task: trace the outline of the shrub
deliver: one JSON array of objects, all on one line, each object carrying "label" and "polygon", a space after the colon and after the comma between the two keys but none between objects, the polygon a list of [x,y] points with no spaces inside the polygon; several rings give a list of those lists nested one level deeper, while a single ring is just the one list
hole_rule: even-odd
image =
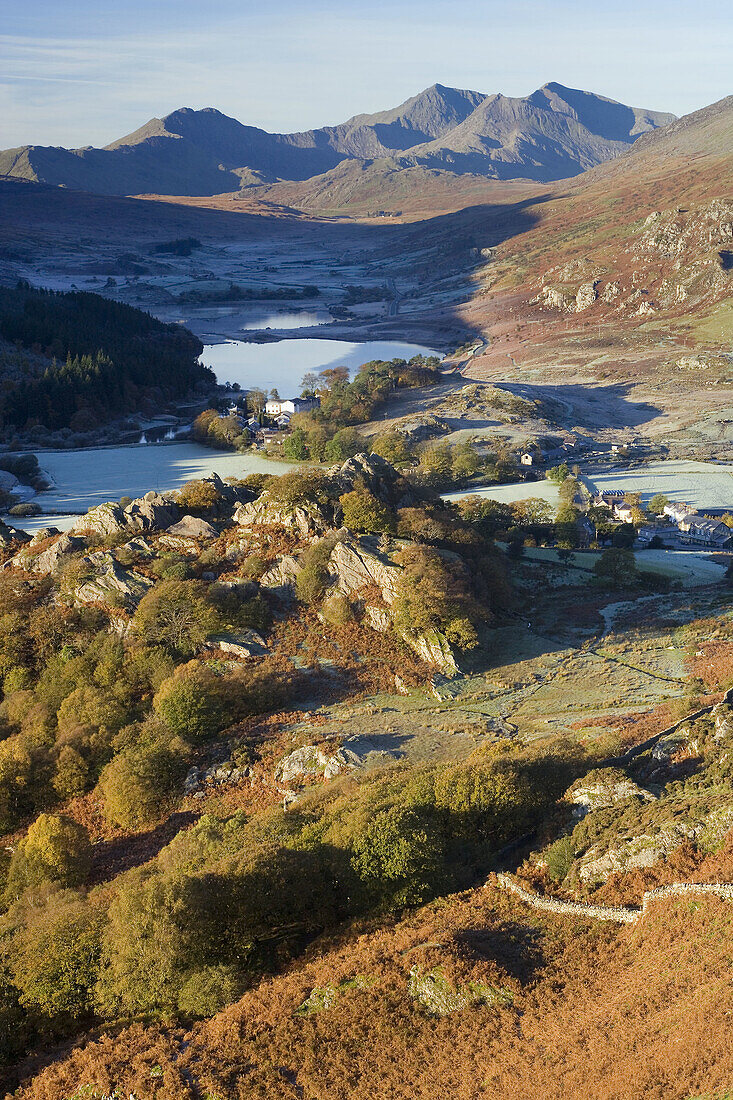
[{"label": "shrub", "polygon": [[189,656],[199,648],[209,634],[215,632],[220,624],[215,611],[205,599],[206,588],[202,583],[191,580],[183,581],[172,579],[166,581],[147,592],[140,602],[134,617],[133,626],[138,635],[150,645],[163,645],[168,649],[183,656]]},{"label": "shrub", "polygon": [[563,881],[569,872],[575,857],[574,845],[571,836],[565,836],[558,840],[547,849],[544,856],[547,866],[547,872],[553,881],[559,883]]},{"label": "shrub", "polygon": [[323,539],[307,549],[301,558],[301,570],[296,578],[296,592],[299,599],[306,604],[313,604],[319,602],[323,596],[330,581],[330,577],[327,566],[334,544],[332,539]]},{"label": "shrub", "polygon": [[371,903],[393,908],[419,904],[436,891],[442,870],[442,847],[439,839],[431,829],[426,818],[414,809],[393,807],[378,813],[355,840],[352,850],[352,865],[370,896]]},{"label": "shrub", "polygon": [[83,898],[71,891],[58,891],[36,899],[22,908],[16,917],[23,917],[11,938],[7,959],[13,982],[18,989],[21,1004],[51,1018],[82,1018],[90,1014],[93,1006],[93,992],[99,971],[102,914],[90,907]]},{"label": "shrub", "polygon": [[394,466],[403,466],[409,464],[412,460],[412,453],[404,434],[395,430],[392,430],[376,437],[371,442],[370,450],[384,458]]},{"label": "shrub", "polygon": [[36,516],[42,514],[42,508],[36,503],[30,502],[13,505],[9,510],[9,515],[17,517],[27,517]]},{"label": "shrub", "polygon": [[192,480],[183,485],[178,495],[178,505],[186,511],[194,513],[208,511],[220,503],[223,498],[219,489],[212,483],[200,480]]},{"label": "shrub", "polygon": [[65,816],[42,813],[30,827],[27,834],[19,843],[11,859],[7,889],[9,896],[18,897],[26,888],[50,881],[69,886],[82,882],[87,872],[91,853],[91,847],[87,831],[83,826]]},{"label": "shrub", "polygon": [[225,718],[221,681],[210,668],[198,662],[191,662],[176,669],[173,675],[162,684],[154,697],[153,708],[174,735],[195,741],[200,741],[212,736],[221,729]]},{"label": "shrub", "polygon": [[138,744],[116,755],[103,771],[99,785],[103,800],[105,817],[111,822],[130,829],[143,828],[160,819],[175,791],[181,787],[187,766],[187,747],[158,732]]},{"label": "shrub", "polygon": [[341,496],[339,502],[343,512],[343,524],[349,529],[365,533],[385,532],[393,530],[395,525],[394,516],[388,507],[365,489],[356,489]]}]

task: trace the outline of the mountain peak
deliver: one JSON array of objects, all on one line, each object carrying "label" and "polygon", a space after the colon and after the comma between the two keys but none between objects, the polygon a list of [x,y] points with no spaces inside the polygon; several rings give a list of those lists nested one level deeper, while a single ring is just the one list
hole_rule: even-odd
[{"label": "mountain peak", "polygon": [[274,134],[240,122],[211,106],[199,109],[183,106],[100,149],[21,149],[0,153],[0,174],[109,194],[150,193],[192,195],[238,191],[253,174],[299,182],[328,172],[344,161],[392,160],[397,168],[415,166],[502,179],[526,178],[544,182],[574,175],[626,151],[639,135],[670,123],[674,116],[645,111],[551,81],[524,99],[449,87],[437,82],[393,109],[355,116],[344,123],[300,133]]}]

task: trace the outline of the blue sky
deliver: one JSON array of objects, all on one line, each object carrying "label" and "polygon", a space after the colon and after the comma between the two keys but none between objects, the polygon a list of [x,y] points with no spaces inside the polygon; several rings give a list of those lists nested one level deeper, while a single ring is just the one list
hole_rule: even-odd
[{"label": "blue sky", "polygon": [[272,130],[294,130],[341,122],[355,113],[392,107],[434,82],[486,92],[525,95],[550,79],[597,92],[637,106],[686,113],[732,93],[733,7],[729,0],[646,0],[500,0],[209,0],[0,0],[0,148],[28,143],[65,145],[104,144],[179,106],[213,106],[248,123]]}]

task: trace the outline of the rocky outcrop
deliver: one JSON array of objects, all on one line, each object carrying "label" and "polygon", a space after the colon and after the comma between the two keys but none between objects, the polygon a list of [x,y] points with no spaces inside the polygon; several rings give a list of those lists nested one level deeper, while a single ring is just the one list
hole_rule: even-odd
[{"label": "rocky outcrop", "polygon": [[682,750],[692,748],[693,754],[698,746],[691,744],[691,731],[689,726],[683,725],[667,735],[659,739],[651,754],[653,760],[664,765],[668,765],[673,757]]},{"label": "rocky outcrop", "polygon": [[166,530],[176,523],[181,514],[181,510],[170,494],[163,494],[150,491],[143,497],[132,501],[124,511],[125,525],[134,529],[147,531]]},{"label": "rocky outcrop", "polygon": [[135,606],[154,582],[141,574],[123,569],[109,552],[103,551],[88,555],[81,559],[83,563],[92,566],[96,575],[84,582],[73,594],[76,604],[101,604],[111,607],[117,607],[121,605],[128,607]]},{"label": "rocky outcrop", "polygon": [[27,571],[42,574],[53,573],[57,571],[61,560],[68,555],[79,552],[86,547],[86,541],[83,536],[69,532],[59,536],[52,545],[34,554],[32,543],[12,559],[9,564]]},{"label": "rocky outcrop", "polygon": [[295,581],[302,567],[295,557],[288,555],[278,556],[275,562],[260,578],[260,586],[267,589],[276,597],[287,600],[293,597],[295,592]]},{"label": "rocky outcrop", "polygon": [[451,431],[450,425],[443,418],[430,414],[424,414],[412,418],[403,420],[397,424],[397,430],[402,434],[412,443],[419,443]]},{"label": "rocky outcrop", "polygon": [[212,539],[218,537],[218,532],[213,526],[202,518],[189,515],[185,515],[179,520],[166,529],[169,536],[178,536],[189,539],[203,540]]},{"label": "rocky outcrop", "polygon": [[124,532],[166,530],[179,519],[181,512],[172,495],[150,492],[133,501],[124,509],[116,502],[107,502],[94,507],[76,521],[71,531],[77,533],[94,533],[104,538]]},{"label": "rocky outcrop", "polygon": [[350,541],[340,541],[335,546],[329,559],[328,568],[335,578],[335,588],[352,600],[365,589],[378,588],[385,605],[391,605],[396,598],[398,583],[403,570],[392,563],[384,556],[368,551],[363,545]]},{"label": "rocky outcrop", "polygon": [[714,719],[715,723],[715,728],[714,737],[716,741],[726,740],[733,736],[733,713],[730,706],[725,703],[720,703],[713,708],[711,715]]},{"label": "rocky outcrop", "polygon": [[391,761],[400,758],[402,754],[393,750],[384,750],[370,738],[357,736],[348,739],[338,748],[332,749],[328,746],[307,745],[295,750],[279,762],[275,771],[275,782],[287,784],[299,784],[304,780],[321,778],[328,780],[344,772]]},{"label": "rocky outcrop", "polygon": [[581,312],[587,309],[595,303],[598,297],[597,289],[597,281],[592,281],[582,284],[578,289],[576,295],[575,312]]},{"label": "rocky outcrop", "polygon": [[29,540],[28,534],[22,530],[18,530],[8,525],[0,519],[0,546],[7,547],[14,541],[21,542],[25,542]]},{"label": "rocky outcrop", "polygon": [[454,676],[460,671],[446,636],[436,630],[428,633],[413,635],[403,634],[405,640],[420,658],[428,664],[440,669],[446,676]]},{"label": "rocky outcrop", "polygon": [[666,826],[653,833],[646,833],[632,837],[624,838],[614,845],[602,852],[597,846],[592,846],[578,862],[578,873],[582,882],[591,884],[604,882],[614,873],[646,868],[653,866],[680,846],[684,841],[695,837],[697,829],[680,822],[669,822]]},{"label": "rocky outcrop", "polygon": [[205,649],[217,650],[241,659],[253,656],[261,656],[268,652],[268,648],[264,639],[255,630],[244,630],[239,632],[214,635],[208,638],[205,644]]},{"label": "rocky outcrop", "polygon": [[240,766],[232,760],[225,760],[221,762],[213,764],[207,768],[193,766],[186,775],[184,786],[184,794],[197,799],[205,798],[206,790],[231,784],[236,784],[252,777],[252,769],[248,766]]},{"label": "rocky outcrop", "polygon": [[112,502],[106,502],[91,509],[83,516],[76,520],[72,528],[72,533],[83,534],[91,533],[105,537],[118,534],[128,529],[130,525],[124,511],[119,504]]},{"label": "rocky outcrop", "polygon": [[359,453],[346,461],[342,466],[333,471],[343,493],[352,489],[357,482],[364,485],[373,495],[387,503],[393,503],[396,484],[400,479],[401,475],[387,460],[376,454]]},{"label": "rocky outcrop", "polygon": [[274,500],[266,490],[256,500],[237,505],[233,514],[233,522],[242,528],[273,527],[293,530],[304,540],[324,533],[330,526],[329,519],[318,505],[308,502],[290,505]]},{"label": "rocky outcrop", "polygon": [[605,769],[590,773],[583,779],[574,784],[565,794],[564,800],[574,806],[574,816],[582,817],[590,811],[609,807],[630,798],[635,798],[645,802],[654,801],[657,797],[649,791],[639,786],[618,769]]}]

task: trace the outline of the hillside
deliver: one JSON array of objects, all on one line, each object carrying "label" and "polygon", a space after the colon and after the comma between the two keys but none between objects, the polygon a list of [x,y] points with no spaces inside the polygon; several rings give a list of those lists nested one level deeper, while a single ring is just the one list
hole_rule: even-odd
[{"label": "hillside", "polygon": [[[652,614],[646,585],[626,575],[611,586],[587,576],[568,557],[553,564],[504,556],[491,541],[534,529],[523,512],[440,503],[414,468],[399,471],[375,454],[359,453],[333,467],[226,484],[215,476],[169,493],[97,506],[63,536],[49,528],[28,542],[3,529],[0,782],[0,1049],[5,1085],[20,1100],[102,1100],[116,1094],[147,1100],[275,1098],[409,1100],[526,1098],[579,1096],[583,1100],[679,1100],[718,1093],[730,1079],[730,900],[709,894],[666,894],[641,905],[648,890],[674,882],[712,882],[732,879],[731,707],[721,700],[733,666],[733,621],[721,583],[658,593]],[[510,868],[525,895],[509,893],[492,868]],[[627,924],[598,908],[636,907]]]},{"label": "hillside", "polygon": [[[673,123],[668,129],[642,136],[632,150],[565,183],[548,187],[538,201],[529,197],[523,209],[527,229],[500,240],[484,264],[471,273],[472,291],[458,313],[465,322],[492,339],[491,345],[473,365],[476,377],[489,380],[506,374],[507,354],[513,357],[516,381],[536,379],[536,370],[549,366],[549,384],[576,383],[575,393],[581,397],[580,385],[612,378],[637,389],[649,383],[638,399],[665,406],[676,399],[677,410],[663,437],[676,429],[686,404],[680,395],[702,385],[724,387],[729,379],[728,351],[733,330],[732,296],[733,210],[730,199],[733,170],[730,136],[733,126],[733,104],[729,98]],[[480,206],[457,216],[490,239],[495,220],[483,217]],[[718,397],[725,404],[725,389],[709,390],[707,409],[713,410]]]},{"label": "hillside", "polygon": [[198,389],[204,394],[213,382],[212,374],[197,361],[203,347],[193,334],[179,326],[166,325],[140,310],[89,293],[50,293],[22,283],[13,288],[0,288],[0,336],[7,343],[2,350],[3,393],[0,402],[0,422],[6,441],[23,429],[33,428],[37,435],[60,429],[91,428],[147,405],[189,397]]},{"label": "hillside", "polygon": [[196,111],[185,107],[161,119],[154,118],[139,129],[99,150],[91,147],[73,150],[30,146],[0,152],[0,174],[105,194],[214,195],[273,180],[304,180],[328,172],[344,160],[392,158],[396,169],[416,165],[501,179],[523,178],[542,181],[573,175],[628,148],[640,134],[671,122],[672,115],[630,108],[595,95],[550,84],[522,100],[434,85],[392,110],[355,117],[338,126],[291,134],[273,134],[241,123],[211,108]]}]

